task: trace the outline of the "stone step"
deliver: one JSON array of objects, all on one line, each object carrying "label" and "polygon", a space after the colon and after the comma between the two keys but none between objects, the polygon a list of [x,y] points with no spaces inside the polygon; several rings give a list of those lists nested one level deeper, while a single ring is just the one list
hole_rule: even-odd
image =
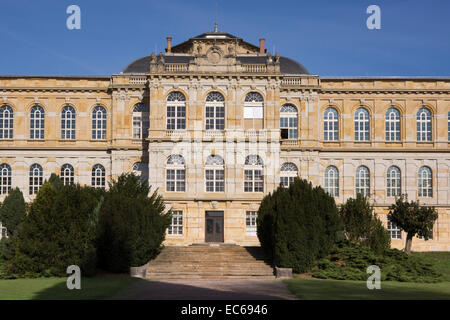
[{"label": "stone step", "polygon": [[177,274],[155,273],[147,273],[146,278],[158,280],[181,279],[262,279],[260,280],[267,279],[275,279],[274,275],[270,276],[256,275],[257,276],[251,275],[227,275],[219,274],[221,275],[215,274]]}]

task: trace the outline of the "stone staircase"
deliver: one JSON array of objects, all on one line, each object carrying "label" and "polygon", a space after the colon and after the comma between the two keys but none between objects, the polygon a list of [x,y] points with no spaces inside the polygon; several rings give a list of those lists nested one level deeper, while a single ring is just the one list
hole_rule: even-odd
[{"label": "stone staircase", "polygon": [[221,245],[223,246],[194,245],[183,247],[171,246],[165,247],[159,255],[153,260],[149,262],[145,273],[145,277],[151,279],[202,279],[206,278],[217,279],[274,279],[273,267],[264,260],[264,255],[260,247],[245,247]]}]

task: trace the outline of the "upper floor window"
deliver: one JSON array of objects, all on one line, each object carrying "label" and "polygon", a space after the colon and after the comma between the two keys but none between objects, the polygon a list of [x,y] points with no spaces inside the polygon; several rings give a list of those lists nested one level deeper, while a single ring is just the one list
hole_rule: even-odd
[{"label": "upper floor window", "polygon": [[399,168],[395,166],[392,166],[388,168],[387,173],[387,196],[390,197],[397,197],[401,195],[401,172]]},{"label": "upper floor window", "polygon": [[364,166],[361,166],[357,168],[356,173],[356,194],[361,194],[367,198],[370,194],[370,173],[368,168]]},{"label": "upper floor window", "polygon": [[290,185],[298,175],[298,169],[297,167],[294,163],[288,162],[282,165],[280,169],[280,184],[284,187],[288,188]]},{"label": "upper floor window", "polygon": [[180,155],[171,155],[167,161],[166,174],[166,192],[185,192],[186,176],[185,162],[184,158]]},{"label": "upper floor window", "polygon": [[355,121],[355,140],[358,141],[369,141],[370,128],[370,124],[369,113],[366,109],[361,107],[361,108],[356,109],[354,123]]},{"label": "upper floor window", "polygon": [[148,181],[149,175],[149,170],[148,163],[140,162],[138,162],[134,164],[132,168],[132,171],[135,175],[140,177],[143,182],[144,180],[144,182]]},{"label": "upper floor window", "polygon": [[91,186],[95,188],[100,188],[105,189],[106,183],[106,172],[104,167],[100,164],[97,164],[93,166],[92,170],[92,174],[91,178],[92,178],[91,182]]},{"label": "upper floor window", "polygon": [[167,100],[167,130],[182,130],[186,129],[186,99],[184,95],[180,92],[176,91],[177,92],[172,92],[168,95]]},{"label": "upper floor window", "polygon": [[3,164],[1,165],[0,166],[0,194],[7,194],[10,192],[12,183],[12,172],[11,167],[7,164]]},{"label": "upper floor window", "polygon": [[70,140],[74,140],[75,138],[76,118],[76,114],[75,109],[71,106],[66,106],[62,108],[61,119],[61,139],[66,140],[66,139]]},{"label": "upper floor window", "polygon": [[335,141],[339,140],[339,125],[338,114],[337,110],[331,107],[330,107],[325,110],[324,115],[324,140],[327,141]]},{"label": "upper floor window", "polygon": [[107,115],[106,110],[104,107],[100,106],[96,106],[93,111],[92,114],[92,139],[97,140],[102,140],[106,139],[106,129],[107,121],[106,123]]},{"label": "upper floor window", "polygon": [[43,171],[42,167],[38,164],[34,164],[30,167],[29,176],[29,194],[32,195],[36,194],[40,191],[39,190],[43,183]]},{"label": "upper floor window", "polygon": [[0,108],[0,139],[12,139],[13,137],[13,125],[14,115],[13,111],[11,107],[7,105],[5,105]]},{"label": "upper floor window", "polygon": [[217,155],[212,155],[207,158],[205,166],[206,191],[207,192],[224,192],[225,186],[224,166],[224,162],[223,158]]},{"label": "upper floor window", "polygon": [[418,196],[421,197],[433,197],[432,178],[432,171],[429,167],[425,166],[424,166],[419,169],[418,174]]},{"label": "upper floor window", "polygon": [[132,119],[132,125],[133,139],[144,139],[148,137],[149,121],[149,106],[143,103],[139,103],[134,106],[133,110]]},{"label": "upper floor window", "polygon": [[280,111],[280,119],[281,139],[297,139],[298,135],[298,115],[297,108],[293,105],[287,104],[283,105]]},{"label": "upper floor window", "polygon": [[431,112],[426,108],[421,108],[417,113],[417,141],[432,141],[432,131]]},{"label": "upper floor window", "polygon": [[244,175],[244,192],[264,192],[264,179],[263,162],[261,158],[257,155],[250,155],[245,158]]},{"label": "upper floor window", "polygon": [[44,139],[44,124],[45,114],[44,109],[40,106],[35,106],[31,109],[30,116],[30,139]]},{"label": "upper floor window", "polygon": [[400,141],[400,112],[395,108],[390,107],[387,111],[385,117],[385,127],[386,141]]},{"label": "upper floor window", "polygon": [[338,169],[334,166],[328,166],[325,171],[325,191],[334,197],[338,197],[339,195],[339,173]]},{"label": "upper floor window", "polygon": [[212,92],[207,95],[206,101],[206,106],[205,104],[206,110],[206,130],[224,130],[225,122],[225,100],[222,94],[218,92]]},{"label": "upper floor window", "polygon": [[256,92],[251,92],[246,95],[244,103],[244,119],[263,119],[264,115],[263,107],[264,105],[264,100],[261,94],[260,94]]},{"label": "upper floor window", "polygon": [[74,184],[74,169],[72,165],[68,164],[64,164],[61,168],[60,173],[60,177],[64,185],[70,185]]}]

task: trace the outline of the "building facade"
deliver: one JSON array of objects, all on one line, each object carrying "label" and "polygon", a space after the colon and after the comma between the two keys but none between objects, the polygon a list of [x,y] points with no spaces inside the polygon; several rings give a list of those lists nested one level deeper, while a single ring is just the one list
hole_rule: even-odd
[{"label": "building facade", "polygon": [[54,172],[66,183],[77,183],[106,188],[109,181],[124,172],[137,172],[163,195],[168,208],[173,210],[173,222],[167,232],[166,244],[175,245],[209,242],[221,242],[257,246],[256,216],[261,198],[281,184],[287,186],[297,175],[323,187],[341,204],[358,193],[369,195],[376,211],[387,227],[394,247],[403,248],[405,235],[386,219],[388,208],[401,193],[424,204],[435,206],[439,214],[430,240],[414,239],[413,250],[450,250],[450,78],[360,77],[323,77],[312,75],[297,61],[267,52],[263,38],[258,47],[229,33],[206,32],[173,47],[169,36],[165,54],[152,54],[132,62],[121,73],[103,77],[0,76],[0,202],[12,188],[19,187],[29,202],[33,199],[44,181]]}]

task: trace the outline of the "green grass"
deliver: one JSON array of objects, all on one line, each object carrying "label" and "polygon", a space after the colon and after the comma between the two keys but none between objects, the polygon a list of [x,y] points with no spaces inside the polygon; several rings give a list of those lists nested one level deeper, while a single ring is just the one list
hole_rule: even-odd
[{"label": "green grass", "polygon": [[41,299],[46,300],[50,299],[65,300],[91,300],[108,298],[120,291],[138,279],[122,276],[115,277],[104,277],[82,278],[81,283],[81,290],[68,290],[66,284],[67,278],[44,278],[28,279],[0,280],[0,300],[28,300]]}]

